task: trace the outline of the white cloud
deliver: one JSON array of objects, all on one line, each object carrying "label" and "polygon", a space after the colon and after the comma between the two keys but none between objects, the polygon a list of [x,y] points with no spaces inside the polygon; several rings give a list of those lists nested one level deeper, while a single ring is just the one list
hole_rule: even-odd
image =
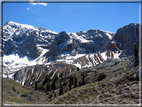
[{"label": "white cloud", "polygon": [[32,3],[35,1],[33,0],[28,0]]},{"label": "white cloud", "polygon": [[33,6],[37,5],[41,5],[46,6],[49,4],[45,3],[29,3],[33,5]]},{"label": "white cloud", "polygon": [[28,11],[30,8],[27,8]]}]

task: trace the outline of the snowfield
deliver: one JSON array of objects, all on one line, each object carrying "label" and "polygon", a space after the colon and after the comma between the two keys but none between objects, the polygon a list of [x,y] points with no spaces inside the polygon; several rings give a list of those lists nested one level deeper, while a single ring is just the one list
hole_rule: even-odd
[{"label": "snowfield", "polygon": [[[3,76],[5,79],[8,75],[9,78],[14,78],[12,77],[14,73],[18,70],[28,66],[33,66],[37,64],[42,64],[49,65],[51,62],[44,63],[44,62],[46,59],[44,56],[45,53],[49,51],[49,50],[42,49],[42,52],[40,56],[34,60],[29,60],[26,56],[21,58],[22,57],[20,57],[16,54],[6,55],[8,56],[4,55],[3,60],[3,66],[4,64],[3,72]],[[60,62],[66,62],[68,64],[72,64],[81,69],[81,68],[92,67],[93,67],[92,63],[91,62],[88,57],[89,57],[88,54],[78,54],[74,56],[72,56],[68,54],[64,55],[61,55],[66,57],[63,59],[59,59],[55,61]],[[81,66],[81,63],[77,62],[78,63],[74,63],[74,60],[85,56],[88,60],[88,64],[84,66]],[[102,52],[104,53],[100,53],[100,54],[104,60],[107,60],[108,59],[108,55],[107,57],[106,52]],[[95,65],[99,64],[99,63],[95,61],[94,54],[90,54],[90,58],[93,59],[93,64]],[[114,59],[119,59],[119,55],[122,53],[120,51],[119,53],[117,52],[112,54],[114,54]],[[96,55],[100,62],[103,63],[99,58],[97,55]],[[33,73],[33,70],[32,71]]]}]

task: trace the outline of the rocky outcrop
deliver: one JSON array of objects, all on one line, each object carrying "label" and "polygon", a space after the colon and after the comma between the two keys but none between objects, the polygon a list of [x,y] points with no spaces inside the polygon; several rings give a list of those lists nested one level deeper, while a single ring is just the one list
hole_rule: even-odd
[{"label": "rocky outcrop", "polygon": [[132,23],[128,25],[123,27],[123,28],[118,29],[116,33],[114,38],[112,39],[118,40],[116,41],[122,43],[122,48],[125,48],[125,46],[128,47],[132,44],[134,43],[132,42],[137,43],[138,43],[139,37],[139,24],[136,24]]},{"label": "rocky outcrop", "polygon": [[55,37],[55,41],[57,45],[64,43],[64,42],[69,40],[70,39],[69,34],[68,35],[65,31],[61,31],[63,32],[60,32],[58,36]]},{"label": "rocky outcrop", "polygon": [[121,57],[130,56],[134,54],[134,44],[139,44],[139,24],[136,24],[132,23],[128,25],[127,25],[122,28],[118,29],[113,39],[109,42],[108,47],[108,48],[113,50],[116,51],[122,50],[122,52],[120,56]]},{"label": "rocky outcrop", "polygon": [[32,85],[36,82],[40,83],[44,81],[46,75],[49,75],[50,79],[51,79],[56,75],[58,78],[61,74],[66,75],[73,73],[71,72],[76,72],[77,70],[76,66],[69,64],[62,63],[58,62],[52,62],[51,64],[47,66],[43,65],[39,65],[31,66],[23,68],[16,72],[15,73],[13,76],[15,81],[16,81],[23,85]]}]

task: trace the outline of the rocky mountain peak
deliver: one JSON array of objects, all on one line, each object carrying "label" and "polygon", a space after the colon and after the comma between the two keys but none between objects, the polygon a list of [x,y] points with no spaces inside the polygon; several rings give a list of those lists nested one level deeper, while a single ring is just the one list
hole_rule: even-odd
[{"label": "rocky mountain peak", "polygon": [[119,28],[116,33],[114,37],[109,44],[109,48],[111,47],[112,49],[117,50],[122,50],[122,55],[121,53],[120,57],[133,55],[133,52],[134,44],[138,44],[139,42],[139,24],[135,23],[130,23],[130,24],[123,27],[124,28]]},{"label": "rocky mountain peak", "polygon": [[[34,27],[34,26],[15,23],[16,22],[8,21],[3,27],[3,50],[5,58],[3,59],[5,60],[4,65],[6,68],[9,67],[13,70],[14,67],[14,72],[16,67],[20,69],[22,65],[23,67],[28,66],[32,61],[33,65],[35,65],[39,63],[44,65],[52,61],[62,61],[66,63],[67,64],[75,64],[76,66],[85,67],[91,67],[104,62],[104,61],[108,59],[119,58],[119,56],[123,57],[124,56],[128,56],[133,55],[133,44],[134,44],[139,41],[138,40],[139,28],[138,24],[130,24],[119,29],[118,30],[116,34],[111,32],[99,30],[97,29],[92,29],[85,31],[81,31],[74,33],[68,33],[64,31],[58,33],[41,27],[39,28]],[[8,59],[10,55],[14,55],[14,53],[16,58],[20,61],[20,63],[15,61],[13,64],[13,59]],[[28,58],[28,63],[21,63],[22,58],[24,59],[25,57]]]}]

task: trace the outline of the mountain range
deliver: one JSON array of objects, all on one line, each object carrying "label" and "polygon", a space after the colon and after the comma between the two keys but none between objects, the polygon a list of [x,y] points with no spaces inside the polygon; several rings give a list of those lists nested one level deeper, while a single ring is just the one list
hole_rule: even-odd
[{"label": "mountain range", "polygon": [[3,104],[60,104],[80,104],[86,104],[87,107],[89,103],[90,104],[136,104],[140,105],[139,71],[140,73],[139,66],[139,27],[140,25],[136,23],[130,23],[130,24],[118,29],[116,33],[101,30],[97,29],[92,29],[85,31],[81,31],[73,33],[68,33],[62,30],[60,33],[49,30],[42,27],[38,28],[30,25],[22,24],[11,21],[8,21],[3,27],[2,46],[3,58],[3,85],[2,83],[3,89]]},{"label": "mountain range", "polygon": [[8,21],[3,27],[3,77],[8,77],[12,78],[22,84],[31,84],[45,77],[46,74],[50,75],[52,79],[56,73],[58,76],[62,73],[67,75],[77,71],[77,68],[81,69],[84,68],[90,68],[96,66],[101,63],[102,63],[106,60],[117,59],[130,56],[134,54],[133,52],[134,44],[139,44],[139,24],[134,23],[130,23],[130,24],[118,29],[116,33],[114,33],[97,29],[92,29],[85,31],[81,31],[73,33],[69,33],[62,31],[59,33],[40,27],[38,28],[30,25],[22,24],[17,23],[12,21]]}]

